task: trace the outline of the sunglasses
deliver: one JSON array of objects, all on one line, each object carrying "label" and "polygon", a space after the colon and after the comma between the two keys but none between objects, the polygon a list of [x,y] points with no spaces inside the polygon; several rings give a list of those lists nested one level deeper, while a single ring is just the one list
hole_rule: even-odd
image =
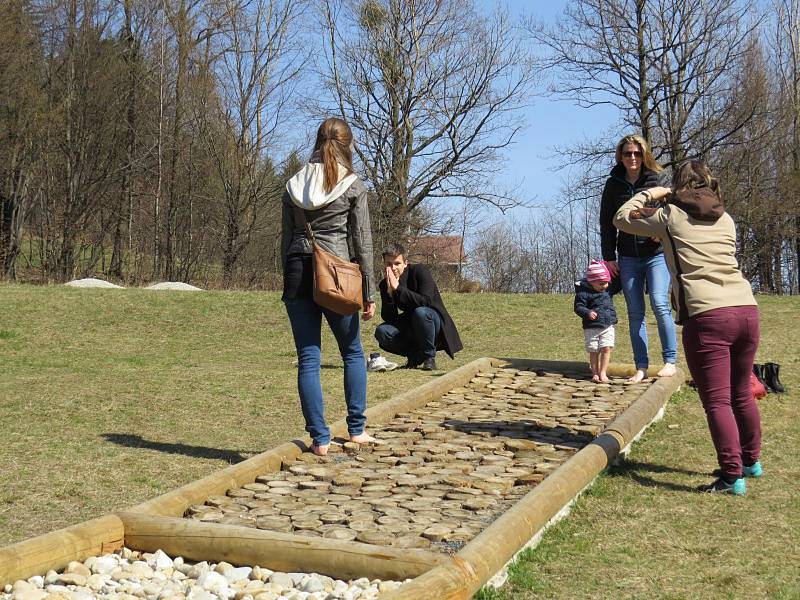
[{"label": "sunglasses", "polygon": [[627,151],[622,153],[623,158],[624,157],[629,157],[627,158],[634,157],[641,158],[642,156],[642,152],[640,151]]}]

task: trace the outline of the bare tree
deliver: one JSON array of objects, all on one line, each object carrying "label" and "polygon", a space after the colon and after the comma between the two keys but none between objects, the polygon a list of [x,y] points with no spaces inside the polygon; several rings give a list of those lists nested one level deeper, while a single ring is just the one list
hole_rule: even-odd
[{"label": "bare tree", "polygon": [[12,279],[16,274],[16,262],[22,247],[22,227],[28,212],[35,200],[41,184],[36,172],[40,150],[37,136],[44,114],[44,99],[39,85],[42,67],[40,48],[35,29],[26,12],[27,6],[25,0],[16,0],[8,3],[0,14],[0,30],[12,33],[0,40],[0,89],[5,90],[0,97],[0,271]]},{"label": "bare tree", "polygon": [[[576,100],[583,107],[610,105],[618,109],[625,129],[639,131],[670,164],[689,156],[702,156],[729,142],[729,138],[753,116],[753,111],[736,111],[738,119],[731,118],[737,105],[729,67],[739,61],[759,23],[750,4],[733,0],[577,0],[569,4],[556,26],[549,28],[529,21],[527,29],[542,49],[541,66],[553,74],[551,91],[559,96]],[[591,159],[608,152],[608,143],[575,149],[580,159]]]},{"label": "bare tree", "polygon": [[[780,141],[788,139],[791,145],[788,160],[779,166],[779,193],[781,198],[785,199],[789,210],[787,215],[792,232],[787,236],[794,267],[789,274],[793,293],[800,293],[800,0],[773,0],[775,26],[772,48],[774,56],[775,77],[780,95],[780,130],[786,134]],[[779,142],[776,147],[783,146]]]},{"label": "bare tree", "polygon": [[305,8],[305,2],[294,0],[222,0],[217,21],[220,33],[214,37],[211,47],[214,62],[207,67],[217,85],[206,86],[209,93],[198,106],[197,119],[217,176],[220,182],[223,209],[218,230],[222,252],[223,279],[229,283],[240,257],[249,244],[255,228],[264,224],[263,217],[271,201],[273,213],[278,210],[279,186],[267,152],[281,128],[286,126],[295,85],[306,61],[298,36],[298,18]]},{"label": "bare tree", "polygon": [[585,266],[582,257],[590,252],[584,245],[579,215],[555,209],[537,211],[535,217],[526,222],[500,222],[483,229],[478,236],[478,240],[470,250],[470,277],[477,279],[487,291],[537,293],[569,293],[573,291],[575,281],[581,277]]},{"label": "bare tree", "polygon": [[527,103],[533,74],[526,66],[526,52],[505,15],[497,11],[488,16],[479,15],[472,0],[322,0],[327,41],[327,69],[322,77],[335,102],[320,109],[337,112],[352,125],[357,139],[356,148],[378,203],[375,219],[388,222],[380,227],[404,234],[413,212],[433,200],[448,198],[470,198],[505,209],[518,202],[510,191],[498,186],[495,176],[499,173],[502,154],[513,141],[521,126],[518,109]]},{"label": "bare tree", "polygon": [[43,41],[44,65],[43,83],[47,100],[48,117],[41,133],[44,151],[42,157],[42,191],[38,208],[38,236],[41,263],[48,277],[64,278],[73,276],[79,268],[78,259],[88,252],[94,261],[99,255],[94,251],[101,243],[109,223],[98,211],[107,200],[116,183],[119,152],[119,101],[114,90],[121,68],[114,46],[106,37],[113,15],[111,3],[102,0],[79,2],[75,0],[41,0],[33,9]]}]

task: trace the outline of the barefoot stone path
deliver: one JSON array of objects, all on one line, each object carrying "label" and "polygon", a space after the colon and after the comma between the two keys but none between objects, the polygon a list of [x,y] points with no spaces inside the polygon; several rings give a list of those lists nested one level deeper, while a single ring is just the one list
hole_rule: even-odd
[{"label": "barefoot stone path", "polygon": [[[184,517],[204,522],[229,524],[284,533],[398,548],[420,548],[451,555],[457,552],[545,478],[598,435],[650,386],[652,378],[633,384],[619,377],[608,383],[592,383],[586,374],[505,367],[480,370],[467,384],[369,430],[379,443],[334,445],[324,458],[307,452],[282,465],[281,471],[260,474],[255,481],[188,507]],[[252,565],[192,563],[159,551],[148,555],[124,548],[118,552],[70,564],[62,575],[53,571],[13,583],[0,590],[0,600],[85,600],[89,598],[203,600],[218,598],[240,600],[272,600],[283,597],[299,600],[369,600],[398,588],[403,582],[362,579],[343,581],[312,573],[282,573]]]},{"label": "barefoot stone path", "polygon": [[188,508],[186,518],[295,534],[403,548],[422,548],[453,554],[604,429],[648,387],[652,379],[635,385],[619,378],[608,384],[595,384],[582,375],[500,368],[479,372],[466,386],[458,388],[416,410],[397,415],[392,421],[369,431],[381,442],[375,445],[335,444],[325,458],[306,452],[280,470],[257,477],[256,481]]}]

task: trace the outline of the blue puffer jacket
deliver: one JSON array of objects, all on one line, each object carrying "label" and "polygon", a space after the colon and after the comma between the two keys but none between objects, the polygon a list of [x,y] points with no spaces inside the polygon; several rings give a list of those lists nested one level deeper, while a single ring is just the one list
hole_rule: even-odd
[{"label": "blue puffer jacket", "polygon": [[[595,291],[584,278],[582,280],[575,285],[575,291],[574,310],[576,314],[583,318],[583,329],[604,329],[618,322],[612,298],[607,290],[600,292]],[[594,310],[598,315],[595,320],[589,319],[589,313]]]}]

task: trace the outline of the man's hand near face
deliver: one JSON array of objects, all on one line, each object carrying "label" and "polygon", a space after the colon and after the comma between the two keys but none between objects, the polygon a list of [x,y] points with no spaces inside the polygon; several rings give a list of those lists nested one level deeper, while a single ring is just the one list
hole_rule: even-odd
[{"label": "man's hand near face", "polygon": [[394,273],[393,269],[390,267],[385,267],[385,276],[387,284],[387,288],[390,295],[393,295],[399,286],[399,279]]}]

